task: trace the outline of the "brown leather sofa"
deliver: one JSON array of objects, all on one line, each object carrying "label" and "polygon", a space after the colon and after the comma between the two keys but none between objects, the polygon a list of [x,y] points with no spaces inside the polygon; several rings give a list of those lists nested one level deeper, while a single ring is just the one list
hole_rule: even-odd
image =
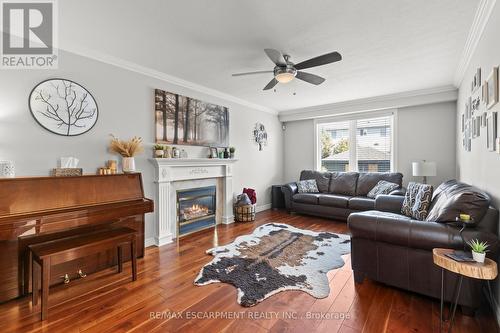
[{"label": "brown leather sofa", "polygon": [[[393,286],[436,298],[440,298],[441,278],[441,269],[432,263],[432,248],[441,248],[464,249],[464,243],[459,233],[460,228],[454,220],[461,213],[468,213],[474,218],[475,226],[465,229],[462,234],[465,241],[472,239],[486,240],[490,245],[490,252],[486,255],[496,261],[499,241],[497,236],[499,219],[498,210],[490,206],[490,198],[486,193],[472,186],[453,180],[442,184],[435,190],[429,212],[428,221],[417,221],[400,214],[404,197],[380,195],[375,200],[375,210],[351,214],[348,219],[348,225],[352,236],[351,243],[351,262],[356,282],[361,283],[365,277]],[[462,289],[458,302],[462,307],[463,313],[471,315],[481,302],[481,281],[465,278],[463,282]],[[445,290],[445,300],[451,301],[457,277],[454,273],[446,273]]]},{"label": "brown leather sofa", "polygon": [[335,219],[346,220],[350,213],[375,209],[375,199],[366,197],[369,191],[381,180],[392,182],[398,184],[400,188],[390,193],[392,195],[404,195],[405,190],[402,186],[402,181],[403,175],[400,173],[382,173],[334,172],[321,172],[309,170],[303,170],[300,175],[300,180],[315,179],[318,187],[319,193],[298,193],[297,185],[295,182],[287,184],[282,187],[282,191],[285,199],[285,207],[289,212],[293,212]]}]

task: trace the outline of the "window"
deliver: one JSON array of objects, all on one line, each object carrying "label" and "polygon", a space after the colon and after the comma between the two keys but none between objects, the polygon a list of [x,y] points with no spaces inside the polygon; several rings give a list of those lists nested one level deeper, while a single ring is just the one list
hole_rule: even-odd
[{"label": "window", "polygon": [[393,124],[393,115],[380,117],[352,119],[351,120],[323,123],[318,125],[318,145],[319,169],[325,171],[348,171],[371,172],[387,172],[393,170],[393,146],[392,142]]}]

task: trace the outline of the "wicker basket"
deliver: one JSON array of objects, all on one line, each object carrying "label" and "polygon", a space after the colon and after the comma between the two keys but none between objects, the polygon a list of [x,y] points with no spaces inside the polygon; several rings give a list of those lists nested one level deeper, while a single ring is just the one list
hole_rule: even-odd
[{"label": "wicker basket", "polygon": [[235,220],[238,222],[248,222],[255,221],[256,213],[256,206],[255,204],[253,205],[235,206],[234,208],[234,212]]}]

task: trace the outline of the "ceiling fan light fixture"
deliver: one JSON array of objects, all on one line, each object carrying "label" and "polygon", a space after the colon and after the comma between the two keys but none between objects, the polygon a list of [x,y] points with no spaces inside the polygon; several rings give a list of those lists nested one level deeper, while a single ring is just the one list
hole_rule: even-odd
[{"label": "ceiling fan light fixture", "polygon": [[275,74],[274,72],[275,78],[276,80],[281,83],[287,83],[291,81],[295,78],[297,72],[293,67],[289,67],[287,68],[279,68],[275,69]]},{"label": "ceiling fan light fixture", "polygon": [[276,80],[281,83],[287,83],[293,80],[295,76],[293,74],[289,73],[280,73],[275,76]]}]

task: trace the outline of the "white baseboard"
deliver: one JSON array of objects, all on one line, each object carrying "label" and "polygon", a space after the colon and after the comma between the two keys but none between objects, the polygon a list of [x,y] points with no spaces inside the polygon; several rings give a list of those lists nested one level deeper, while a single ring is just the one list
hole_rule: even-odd
[{"label": "white baseboard", "polygon": [[256,211],[256,212],[260,212],[271,209],[271,204],[269,203],[270,204],[258,205],[257,204]]}]

